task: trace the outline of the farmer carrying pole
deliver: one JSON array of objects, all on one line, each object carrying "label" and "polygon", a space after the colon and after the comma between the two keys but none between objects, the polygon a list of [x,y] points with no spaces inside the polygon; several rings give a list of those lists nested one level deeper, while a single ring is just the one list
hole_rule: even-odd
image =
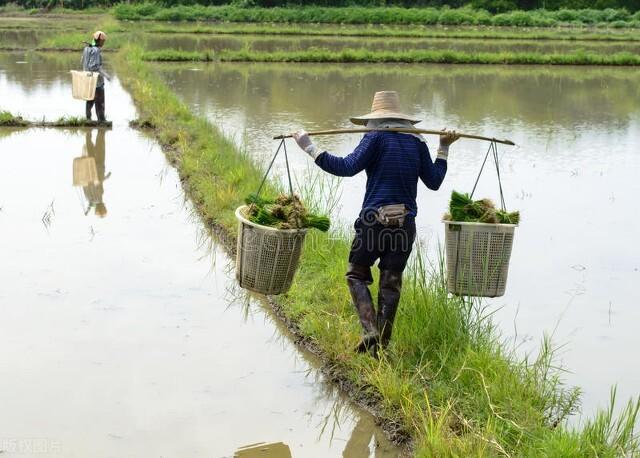
[{"label": "farmer carrying pole", "polygon": [[[349,266],[346,275],[348,286],[364,332],[362,339],[356,349],[360,353],[368,352],[375,357],[379,345],[384,348],[388,345],[400,297],[402,278],[416,235],[415,217],[417,213],[417,184],[419,178],[430,190],[437,190],[443,181],[447,170],[448,147],[460,137],[454,132],[441,134],[436,161],[432,161],[425,139],[421,135],[404,133],[375,131],[366,133],[354,151],[344,158],[335,156],[318,148],[305,131],[299,131],[293,135],[300,148],[312,157],[317,165],[325,171],[336,176],[353,176],[365,169],[367,176],[366,189],[362,208],[354,226],[356,231],[349,257]],[[351,122],[371,128],[410,128],[420,121],[401,112],[398,94],[394,91],[375,92],[371,112],[363,116],[351,118]],[[371,267],[379,259],[380,278],[377,313],[368,287],[372,282]]]},{"label": "farmer carrying pole", "polygon": [[87,44],[83,51],[81,62],[84,71],[96,72],[99,73],[94,100],[88,100],[86,103],[86,116],[87,120],[91,120],[91,113],[94,105],[98,121],[101,122],[106,121],[105,114],[105,103],[104,78],[110,81],[110,76],[102,69],[102,59],[101,50],[106,40],[106,34],[101,31],[95,31],[92,42]]}]

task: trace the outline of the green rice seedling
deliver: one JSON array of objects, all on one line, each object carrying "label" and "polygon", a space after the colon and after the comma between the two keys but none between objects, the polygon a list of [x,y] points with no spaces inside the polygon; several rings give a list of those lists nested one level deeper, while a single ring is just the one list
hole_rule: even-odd
[{"label": "green rice seedling", "polygon": [[259,225],[274,227],[281,229],[306,228],[314,228],[324,232],[328,231],[330,227],[330,221],[328,217],[319,215],[309,214],[301,199],[296,195],[280,194],[274,199],[262,198],[255,194],[251,194],[244,199],[248,205],[247,214],[249,220]]},{"label": "green rice seedling", "polygon": [[494,203],[488,199],[482,199],[474,201],[467,193],[460,193],[454,190],[452,193],[449,208],[449,213],[444,216],[445,220],[465,222],[479,222],[493,224],[519,224],[519,212],[508,212],[504,210],[496,209]]}]

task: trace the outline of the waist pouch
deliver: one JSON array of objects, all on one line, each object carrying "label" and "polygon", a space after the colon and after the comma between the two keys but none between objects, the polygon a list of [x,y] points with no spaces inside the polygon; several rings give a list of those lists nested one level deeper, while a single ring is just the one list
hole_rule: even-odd
[{"label": "waist pouch", "polygon": [[399,227],[404,226],[405,218],[409,213],[404,204],[393,204],[379,207],[376,213],[376,220],[380,223],[385,226],[395,226]]}]

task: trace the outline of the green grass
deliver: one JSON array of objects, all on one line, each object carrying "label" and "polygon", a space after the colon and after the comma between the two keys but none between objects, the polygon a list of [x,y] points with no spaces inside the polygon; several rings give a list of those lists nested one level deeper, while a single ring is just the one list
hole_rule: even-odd
[{"label": "green grass", "polygon": [[591,29],[533,29],[524,28],[512,29],[485,27],[472,27],[449,29],[441,27],[427,27],[415,26],[410,28],[393,26],[323,26],[305,27],[289,24],[217,24],[200,24],[196,26],[174,24],[170,25],[154,25],[143,28],[144,32],[153,33],[171,34],[178,33],[230,35],[317,36],[346,37],[386,37],[409,38],[450,39],[532,40],[582,41],[629,42],[640,41],[640,32],[629,32],[595,31]]},{"label": "green grass", "polygon": [[[579,392],[563,385],[560,371],[554,366],[554,350],[545,338],[537,356],[521,360],[502,340],[490,319],[490,312],[480,303],[447,296],[441,267],[428,268],[419,252],[406,277],[402,300],[392,345],[380,361],[351,352],[359,337],[358,325],[350,303],[344,279],[350,234],[334,230],[331,235],[315,232],[308,235],[300,268],[290,292],[277,298],[276,306],[306,340],[318,350],[325,365],[345,383],[374,401],[384,421],[414,438],[415,455],[421,457],[444,456],[584,456],[613,457],[625,453],[630,456],[640,451],[634,428],[639,404],[634,402],[616,418],[610,410],[601,412],[579,430],[566,426],[566,418],[578,408]],[[215,225],[231,246],[237,227],[233,212],[246,196],[257,189],[261,175],[259,168],[210,122],[194,115],[142,60],[143,50],[126,46],[119,54],[119,75],[133,97],[141,117],[148,120],[184,180],[186,190],[208,226]],[[323,193],[307,179],[302,195]],[[320,203],[307,199],[307,203],[316,211]]]},{"label": "green grass", "polygon": [[0,111],[0,127],[71,127],[83,127],[101,125],[111,125],[111,122],[104,123],[100,123],[96,121],[87,120],[81,117],[68,116],[64,116],[52,121],[47,121],[43,119],[38,121],[30,121],[6,111]]},{"label": "green grass", "polygon": [[19,127],[28,125],[28,122],[24,120],[21,116],[14,115],[8,111],[0,111],[0,126],[5,127]]},{"label": "green grass", "polygon": [[304,23],[365,24],[477,25],[513,26],[522,27],[552,27],[560,25],[585,25],[604,24],[617,27],[640,27],[640,14],[631,15],[628,11],[611,9],[599,10],[591,9],[550,11],[546,10],[516,11],[494,15],[486,11],[467,8],[452,9],[448,8],[351,7],[319,7],[315,6],[282,8],[243,8],[231,5],[219,6],[185,5],[163,7],[155,3],[145,3],[129,4],[121,3],[113,8],[113,13],[116,18],[123,20],[200,21]]},{"label": "green grass", "polygon": [[435,50],[381,51],[362,49],[345,49],[337,51],[322,49],[312,49],[299,51],[260,52],[247,49],[235,51],[222,51],[218,53],[211,51],[186,51],[166,49],[144,52],[143,59],[148,61],[169,62],[191,61],[252,62],[296,62],[319,63],[326,62],[349,63],[429,63],[452,64],[498,64],[557,65],[640,66],[640,55],[624,52],[609,54],[599,54],[584,52],[558,53],[550,54],[515,52],[488,52],[476,53],[461,51]]}]

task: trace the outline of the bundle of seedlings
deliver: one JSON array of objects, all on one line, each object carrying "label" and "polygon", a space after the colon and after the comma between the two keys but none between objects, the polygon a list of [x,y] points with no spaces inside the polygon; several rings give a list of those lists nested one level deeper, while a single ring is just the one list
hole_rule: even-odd
[{"label": "bundle of seedlings", "polygon": [[328,217],[319,215],[310,214],[299,197],[295,195],[280,194],[274,199],[260,197],[254,194],[250,194],[245,200],[247,207],[246,217],[252,222],[263,226],[274,227],[280,229],[289,229],[312,228],[325,232],[330,228],[330,221]]},{"label": "bundle of seedlings", "polygon": [[447,221],[468,222],[476,222],[492,224],[519,224],[520,216],[519,211],[509,212],[496,208],[493,202],[489,199],[474,200],[466,193],[460,193],[454,190],[452,193],[449,208],[449,212],[444,215],[443,219]]}]

